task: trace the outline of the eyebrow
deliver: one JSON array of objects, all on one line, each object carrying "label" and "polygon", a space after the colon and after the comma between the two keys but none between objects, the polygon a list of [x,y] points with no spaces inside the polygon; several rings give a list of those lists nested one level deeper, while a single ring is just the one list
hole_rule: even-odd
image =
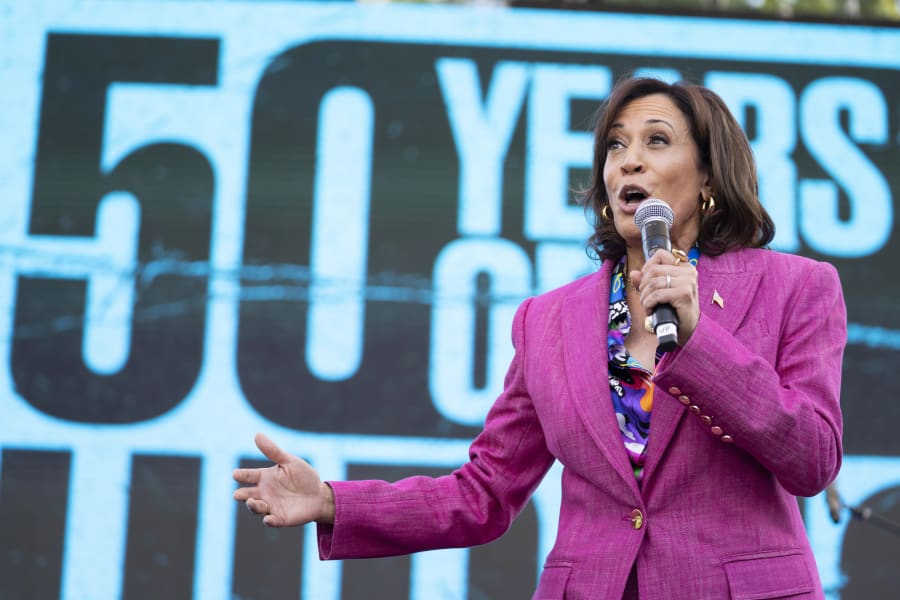
[{"label": "eyebrow", "polygon": [[648,119],[644,124],[666,124],[674,133],[675,129],[673,124],[663,119]]},{"label": "eyebrow", "polygon": [[[664,119],[652,119],[648,119],[643,123],[647,125],[658,124],[664,124],[670,128],[674,132],[676,131],[675,127],[669,122]],[[616,122],[618,123],[614,123],[610,126],[610,130],[617,129],[624,129],[624,124]]]}]

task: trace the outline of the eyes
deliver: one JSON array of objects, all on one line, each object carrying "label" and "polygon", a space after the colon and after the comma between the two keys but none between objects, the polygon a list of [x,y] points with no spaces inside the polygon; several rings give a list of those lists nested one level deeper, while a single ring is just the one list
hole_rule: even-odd
[{"label": "eyes", "polygon": [[[646,141],[647,145],[652,146],[669,145],[669,138],[663,133],[653,133],[648,136]],[[608,152],[628,147],[625,141],[621,136],[618,137],[612,137],[607,140],[606,147]]]}]

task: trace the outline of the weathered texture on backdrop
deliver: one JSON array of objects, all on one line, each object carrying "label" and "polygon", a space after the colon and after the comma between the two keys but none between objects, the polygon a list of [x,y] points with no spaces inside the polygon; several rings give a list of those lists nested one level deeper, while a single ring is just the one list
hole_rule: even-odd
[{"label": "weathered texture on backdrop", "polygon": [[[585,184],[591,157],[590,116],[618,77],[635,71],[705,83],[725,97],[751,138],[760,167],[761,197],[777,222],[776,248],[830,261],[840,269],[851,320],[843,392],[846,458],[839,489],[853,505],[871,498],[883,514],[898,516],[900,438],[894,434],[900,341],[894,195],[900,188],[900,29],[605,14],[243,2],[97,3],[73,1],[11,4],[0,16],[4,110],[0,118],[0,440],[0,581],[16,597],[259,597],[356,598],[379,586],[387,597],[521,598],[531,591],[555,530],[559,470],[554,470],[506,537],[482,549],[446,551],[371,563],[318,563],[312,531],[263,531],[230,501],[230,469],[258,457],[251,445],[253,432],[263,429],[332,478],[444,473],[459,463],[497,391],[510,358],[509,325],[518,301],[592,270],[582,248],[588,228],[571,190]],[[807,523],[826,588],[843,598],[871,597],[898,584],[890,560],[900,542],[868,524],[830,524],[821,497],[806,502]]]}]

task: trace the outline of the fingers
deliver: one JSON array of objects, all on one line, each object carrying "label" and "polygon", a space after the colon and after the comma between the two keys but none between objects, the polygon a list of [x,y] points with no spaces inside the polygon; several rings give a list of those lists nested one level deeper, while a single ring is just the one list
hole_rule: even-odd
[{"label": "fingers", "polygon": [[268,505],[264,500],[256,498],[249,498],[245,501],[245,505],[249,512],[263,517],[262,522],[266,525],[272,527],[281,527],[286,525],[281,517],[277,517],[269,512],[270,509]]},{"label": "fingers", "polygon": [[[273,527],[283,527],[307,522],[312,519],[303,516],[306,512],[295,510],[289,510],[287,515],[280,507],[285,500],[308,499],[311,474],[318,481],[316,474],[303,460],[283,450],[264,434],[258,433],[255,437],[255,442],[260,451],[276,465],[258,469],[238,468],[233,471],[233,480],[248,486],[239,488],[233,492],[234,499],[243,503],[251,513],[262,516],[264,524]],[[273,509],[278,515],[270,514]]]},{"label": "fingers", "polygon": [[679,250],[667,251],[663,249],[659,249],[653,253],[652,257],[646,261],[645,266],[654,264],[661,265],[667,265],[676,266],[683,265],[685,261],[679,258],[676,258],[675,252],[681,256],[685,254]]},{"label": "fingers", "polygon": [[255,487],[245,487],[236,489],[233,494],[233,498],[238,501],[243,502],[251,498],[259,495],[259,490]]},{"label": "fingers", "polygon": [[269,507],[267,503],[263,500],[256,498],[248,498],[245,502],[247,509],[251,512],[258,515],[268,515],[269,511]]},{"label": "fingers", "polygon": [[645,275],[642,280],[641,295],[642,299],[647,298],[651,293],[656,292],[668,293],[673,290],[682,290],[693,281],[693,277],[686,273],[682,274],[669,271],[664,271],[660,272],[655,272],[651,275]]},{"label": "fingers", "polygon": [[649,311],[658,304],[667,303],[682,307],[692,303],[697,293],[697,273],[695,268],[687,261],[682,258],[683,252],[675,250],[675,254],[661,250],[655,253],[642,269],[640,279],[640,296],[642,305]]},{"label": "fingers", "polygon": [[238,468],[233,471],[233,479],[237,482],[243,484],[256,484],[260,481],[261,469],[254,469]]},{"label": "fingers", "polygon": [[[633,270],[626,274],[629,278],[634,289],[640,292],[644,292],[647,285],[653,278],[661,276],[665,284],[665,274],[669,274],[674,277],[675,271],[665,270],[661,270],[662,267],[676,267],[680,265],[689,264],[680,257],[685,254],[679,250],[673,250],[677,254],[661,249],[654,252],[653,256],[648,259],[640,270]],[[657,285],[652,287],[656,289],[661,286]],[[641,293],[642,299],[645,294]],[[668,286],[671,287],[671,281]]]},{"label": "fingers", "polygon": [[285,525],[282,520],[274,515],[269,514],[265,516],[262,520],[264,524],[270,527],[281,527]]},{"label": "fingers", "polygon": [[[277,464],[284,464],[296,460],[295,457],[284,451],[262,433],[258,433],[255,438],[256,445],[268,459]],[[259,483],[265,469],[261,468],[239,468],[233,470],[233,478],[237,483],[255,485]]]},{"label": "fingers", "polygon": [[638,270],[633,270],[625,274],[630,280],[632,288],[640,293],[641,288],[642,278],[642,272]]},{"label": "fingers", "polygon": [[681,305],[688,301],[696,295],[696,278],[688,275],[679,275],[667,273],[663,273],[656,275],[643,277],[642,286],[640,292],[640,301],[645,308],[650,309],[660,303],[667,303]]},{"label": "fingers", "polygon": [[270,460],[277,464],[283,464],[291,462],[296,458],[284,451],[266,436],[262,433],[257,433],[255,437],[255,442],[260,451]]},{"label": "fingers", "polygon": [[698,277],[696,268],[688,261],[684,253],[676,250],[672,253],[660,249],[645,264],[641,273],[640,301],[647,314],[651,314],[655,307],[661,304],[669,304],[674,308],[679,318],[678,331],[678,344],[683,345],[690,338],[699,320]]}]

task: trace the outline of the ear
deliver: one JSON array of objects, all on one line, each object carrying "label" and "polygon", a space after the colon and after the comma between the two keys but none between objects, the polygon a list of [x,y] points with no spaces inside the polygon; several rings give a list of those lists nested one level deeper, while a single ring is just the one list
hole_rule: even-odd
[{"label": "ear", "polygon": [[711,181],[709,176],[707,175],[701,187],[700,193],[700,197],[701,201],[706,201],[709,197],[713,195],[713,189]]}]

